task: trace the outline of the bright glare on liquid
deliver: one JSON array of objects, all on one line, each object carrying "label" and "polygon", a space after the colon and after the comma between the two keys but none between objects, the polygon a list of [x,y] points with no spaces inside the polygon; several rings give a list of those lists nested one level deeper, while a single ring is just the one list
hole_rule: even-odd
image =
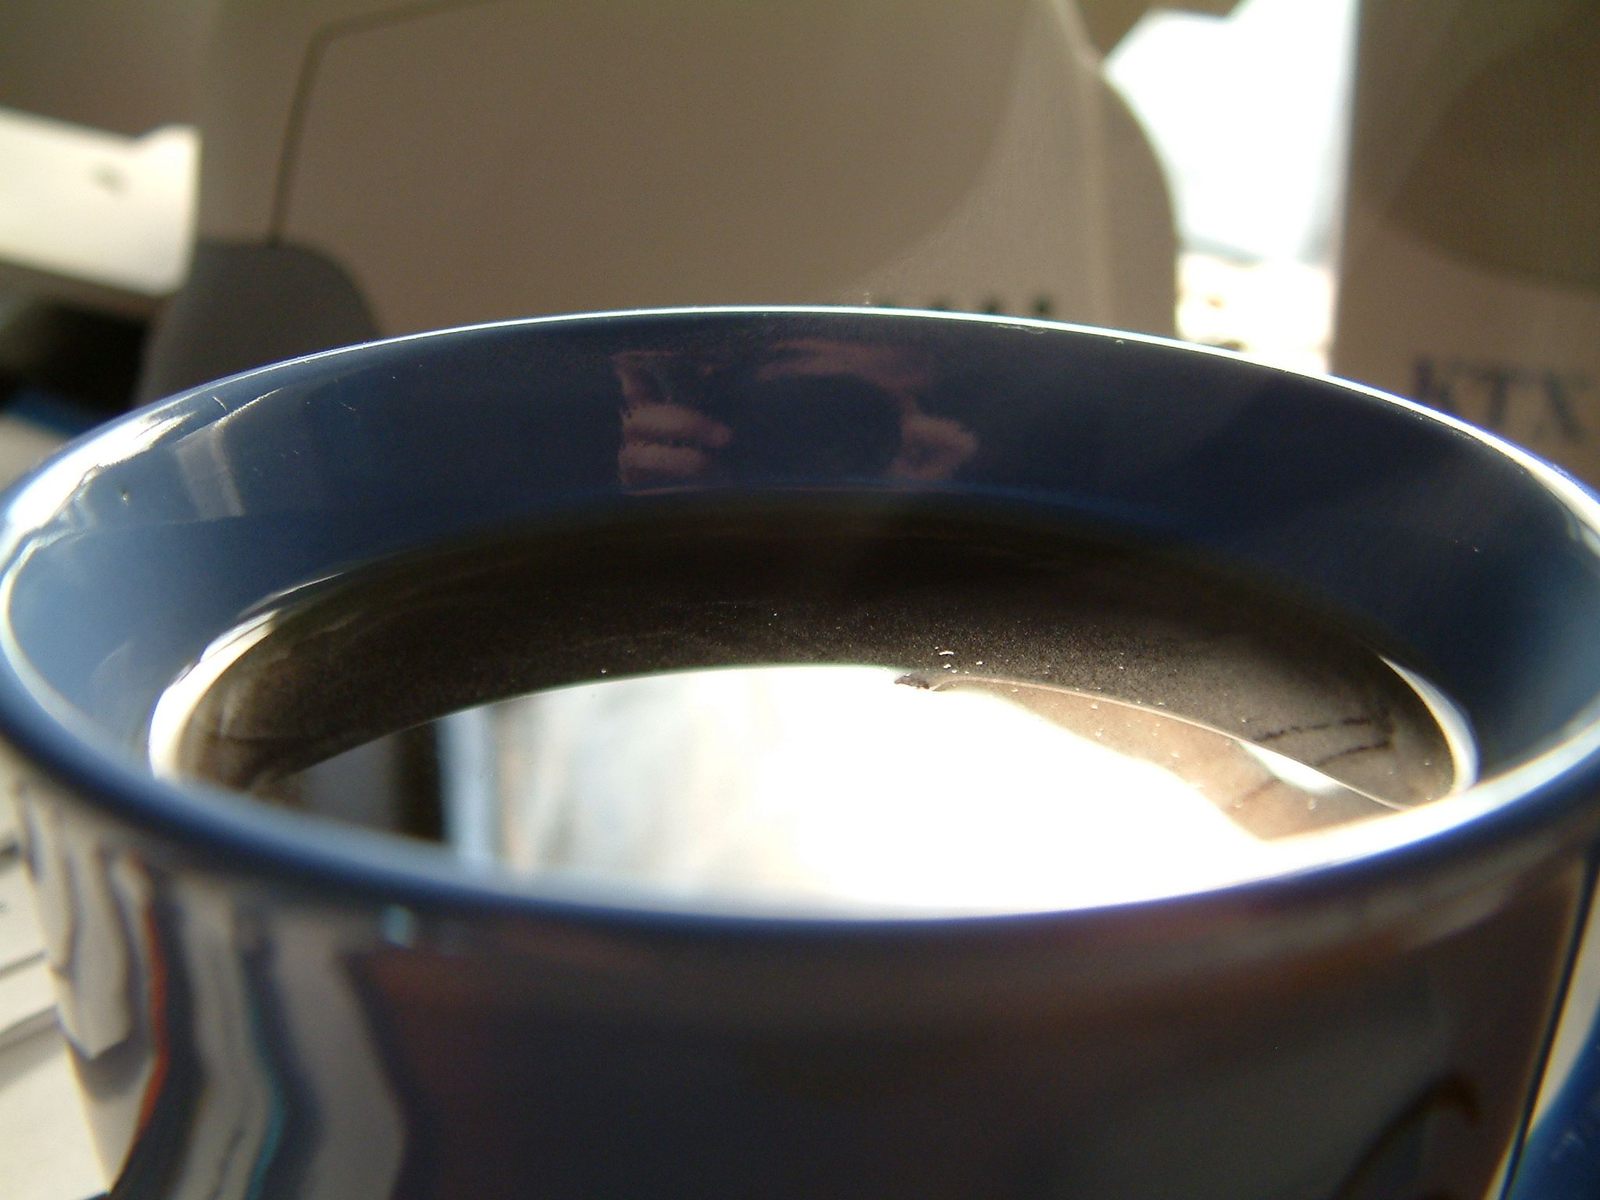
[{"label": "bright glare on liquid", "polygon": [[[456,714],[439,723],[445,839],[466,857],[503,863],[528,876],[721,905],[811,909],[996,911],[1085,906],[1214,887],[1270,873],[1317,830],[1380,817],[1399,806],[1341,783],[1307,765],[1198,724],[1142,707],[1043,685],[967,677],[931,687],[877,667],[786,666],[682,671],[562,687]],[[301,788],[348,786],[348,778],[324,764],[300,777]]]}]

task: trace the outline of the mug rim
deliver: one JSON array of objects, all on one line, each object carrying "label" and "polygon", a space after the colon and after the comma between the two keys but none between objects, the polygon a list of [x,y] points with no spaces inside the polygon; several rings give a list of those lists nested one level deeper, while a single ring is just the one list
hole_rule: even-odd
[{"label": "mug rim", "polygon": [[[1289,907],[1416,880],[1425,872],[1457,865],[1473,876],[1497,862],[1496,874],[1537,863],[1600,790],[1600,693],[1546,751],[1477,782],[1438,803],[1318,834],[1323,848],[1306,860],[1221,885],[1104,903],[984,913],[914,909],[901,913],[796,912],[779,903],[686,901],[619,883],[538,882],[504,868],[465,864],[436,847],[258,803],[214,785],[169,782],[79,727],[84,719],[50,703],[48,683],[32,680],[8,622],[0,621],[0,732],[73,798],[145,833],[175,840],[219,866],[390,898],[403,905],[571,917],[597,924],[806,935],[935,933],[1069,923],[1121,925],[1154,907],[1220,915]],[[45,516],[57,512],[87,471],[114,460],[102,452],[160,415],[193,411],[219,390],[414,343],[573,323],[599,325],[640,318],[857,316],[877,320],[951,321],[1142,344],[1299,379],[1403,410],[1480,442],[1525,470],[1531,486],[1568,512],[1600,558],[1600,499],[1569,475],[1505,439],[1414,401],[1333,376],[1273,365],[1218,347],[1044,319],[926,310],[807,305],[741,305],[646,308],[498,320],[400,335],[299,356],[202,384],[113,419],[71,441],[0,494],[0,608],[7,606],[18,553]]]}]

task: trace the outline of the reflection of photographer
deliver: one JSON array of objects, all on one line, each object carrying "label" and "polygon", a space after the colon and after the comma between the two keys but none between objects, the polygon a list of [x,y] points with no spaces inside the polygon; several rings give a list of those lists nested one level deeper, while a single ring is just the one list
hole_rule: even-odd
[{"label": "reflection of photographer", "polygon": [[774,355],[756,368],[691,367],[671,352],[623,353],[613,359],[624,397],[618,476],[626,487],[645,487],[694,480],[795,477],[938,480],[948,478],[977,451],[977,438],[956,420],[924,414],[917,399],[931,380],[929,370],[904,350],[823,339],[806,339],[779,344]]},{"label": "reflection of photographer", "polygon": [[662,351],[638,351],[615,354],[612,363],[622,389],[622,443],[618,456],[619,477],[624,486],[635,487],[705,478],[712,474],[716,455],[732,440],[733,430],[704,412],[701,404],[708,367],[686,363],[679,355]]}]

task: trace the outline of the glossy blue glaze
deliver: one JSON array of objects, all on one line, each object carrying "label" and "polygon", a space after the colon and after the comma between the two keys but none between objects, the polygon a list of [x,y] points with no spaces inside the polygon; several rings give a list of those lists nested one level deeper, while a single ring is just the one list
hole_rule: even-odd
[{"label": "glossy blue glaze", "polygon": [[[0,723],[16,759],[24,826],[79,1072],[118,1197],[942,1197],[1480,1197],[1518,1151],[1589,896],[1600,747],[1600,517],[1586,492],[1493,440],[1398,400],[1192,348],[1009,319],[799,309],[645,313],[507,324],[372,344],[242,375],[139,412],[82,440],[10,494],[0,550]],[[1463,705],[1490,771],[1474,819],[1353,860],[1200,896],[1090,911],[960,919],[836,921],[647,906],[465,870],[442,853],[157,781],[136,754],[156,695],[260,599],[369,558],[578,508],[646,503],[662,489],[743,492],[780,488],[934,492],[1099,526],[1265,577],[1368,628]],[[1589,1056],[1548,1091],[1533,1150],[1584,1117],[1596,1094]],[[691,407],[733,435],[654,439],[638,414],[667,403]],[[1518,1196],[1579,1194],[1540,1191],[1553,1156],[1531,1151],[1516,1165]]]}]

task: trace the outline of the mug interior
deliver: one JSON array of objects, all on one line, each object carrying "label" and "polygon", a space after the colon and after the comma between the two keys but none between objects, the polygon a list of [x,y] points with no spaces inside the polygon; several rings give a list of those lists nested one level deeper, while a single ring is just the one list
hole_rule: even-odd
[{"label": "mug interior", "polygon": [[[1446,692],[1469,723],[1486,778],[1591,735],[1600,676],[1600,640],[1590,634],[1600,603],[1600,523],[1587,493],[1554,471],[1445,417],[1361,389],[1171,343],[1017,320],[845,310],[704,310],[536,320],[396,339],[279,365],[187,393],[113,423],[76,444],[13,492],[7,512],[4,663],[19,684],[3,700],[49,712],[97,753],[138,772],[153,707],[171,680],[260,601],[359,564],[512,526],[661,497],[860,492],[911,505],[927,498],[1006,508],[1073,527],[1098,528],[1251,576],[1351,623]],[[673,471],[674,456],[630,441],[629,413],[693,387],[722,422],[755,432],[712,471]],[[933,436],[914,456],[896,434],[912,420]]]}]

